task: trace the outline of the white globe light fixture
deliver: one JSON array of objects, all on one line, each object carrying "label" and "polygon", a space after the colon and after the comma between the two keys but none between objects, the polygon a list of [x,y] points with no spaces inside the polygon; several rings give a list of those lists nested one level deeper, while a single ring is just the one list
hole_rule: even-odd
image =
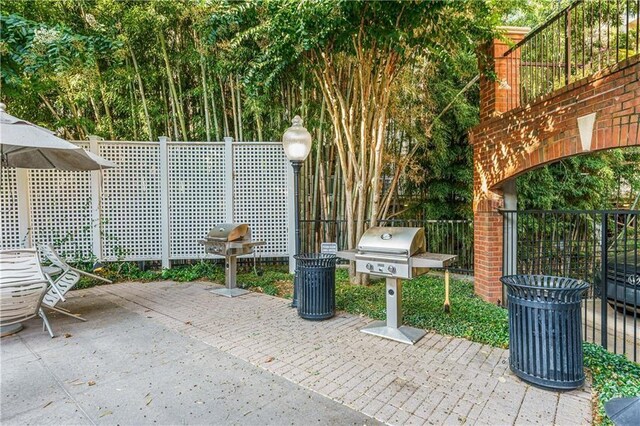
[{"label": "white globe light fixture", "polygon": [[[286,156],[291,162],[294,174],[294,198],[295,246],[295,255],[300,254],[300,238],[299,215],[299,175],[303,162],[307,157],[311,149],[312,142],[310,133],[303,126],[303,121],[301,117],[297,115],[292,119],[292,126],[286,130],[283,136],[283,146]],[[294,288],[291,307],[297,307],[298,283],[298,275],[296,272],[294,280]]]},{"label": "white globe light fixture", "polygon": [[292,126],[286,130],[283,136],[283,148],[288,159],[292,162],[303,162],[307,157],[311,149],[312,142],[310,133],[307,130],[303,125],[303,119],[297,115],[292,119]]}]

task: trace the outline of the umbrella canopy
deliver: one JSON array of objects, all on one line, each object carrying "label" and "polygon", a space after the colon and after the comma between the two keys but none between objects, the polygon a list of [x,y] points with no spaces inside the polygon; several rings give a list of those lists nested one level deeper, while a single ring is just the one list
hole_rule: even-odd
[{"label": "umbrella canopy", "polygon": [[5,113],[5,105],[0,102],[0,150],[2,166],[21,168],[70,170],[97,170],[116,167],[115,164],[56,136],[49,130]]}]

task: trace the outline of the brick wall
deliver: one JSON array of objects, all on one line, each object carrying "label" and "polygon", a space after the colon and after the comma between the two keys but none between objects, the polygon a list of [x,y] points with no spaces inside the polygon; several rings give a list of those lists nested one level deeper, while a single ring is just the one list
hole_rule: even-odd
[{"label": "brick wall", "polygon": [[[474,148],[474,165],[479,177],[474,188],[478,195],[498,187],[504,181],[541,165],[574,155],[606,149],[636,145],[640,144],[638,128],[640,123],[640,54],[588,78],[575,82],[532,103],[506,112],[494,110],[472,130],[471,137]],[[578,128],[577,118],[596,112],[596,119],[591,147],[587,150],[582,149]]]},{"label": "brick wall", "polygon": [[[481,122],[469,133],[474,152],[474,229],[475,262],[474,269],[476,292],[487,301],[501,300],[501,286],[498,279],[502,274],[502,218],[497,210],[502,206],[501,185],[506,181],[535,168],[570,156],[607,149],[630,146],[640,146],[640,55],[636,56],[540,98],[529,104],[513,109],[509,107],[519,103],[517,97],[519,76],[512,74],[518,68],[502,61],[501,56],[506,48],[504,42],[497,41],[485,51],[500,57],[486,64],[494,66],[498,80],[507,79],[507,85],[481,78]],[[591,145],[583,150],[578,127],[578,117],[596,113]]]}]

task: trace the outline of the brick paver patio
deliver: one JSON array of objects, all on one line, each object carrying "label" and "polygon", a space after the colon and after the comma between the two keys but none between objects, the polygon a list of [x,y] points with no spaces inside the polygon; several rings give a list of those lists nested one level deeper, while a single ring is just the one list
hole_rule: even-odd
[{"label": "brick paver patio", "polygon": [[287,300],[255,293],[231,299],[211,294],[207,291],[215,286],[207,283],[189,283],[158,282],[154,283],[128,283],[97,287],[73,293],[83,297],[102,295],[128,310],[248,362],[381,421],[393,424],[557,424],[561,425],[588,424],[591,420],[590,389],[559,393],[542,390],[528,385],[516,378],[508,369],[508,351],[460,339],[429,333],[413,347],[358,332],[370,319],[342,313],[328,321],[313,322],[300,319]]}]

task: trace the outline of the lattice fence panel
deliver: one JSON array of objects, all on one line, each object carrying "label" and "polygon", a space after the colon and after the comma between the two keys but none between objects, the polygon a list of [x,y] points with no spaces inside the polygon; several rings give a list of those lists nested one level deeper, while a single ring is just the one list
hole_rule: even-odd
[{"label": "lattice fence panel", "polygon": [[288,254],[288,203],[287,172],[289,165],[281,144],[264,144],[234,143],[233,148],[234,166],[234,222],[245,222],[251,225],[253,239],[266,241],[267,245],[257,249],[260,254],[270,256],[284,256]]},{"label": "lattice fence panel", "polygon": [[15,169],[10,169],[2,167],[0,173],[0,218],[2,225],[0,228],[0,250],[20,248],[24,245],[22,239],[26,237],[19,234],[18,206],[18,199],[16,175]]},{"label": "lattice fence panel", "polygon": [[168,145],[169,180],[170,232],[170,259],[191,259],[205,256],[204,248],[196,242],[204,237],[214,224],[225,222],[225,148],[223,144],[195,144],[187,145],[182,143]]},{"label": "lattice fence panel", "polygon": [[129,260],[156,260],[161,258],[161,234],[159,145],[148,143],[100,142],[98,154],[117,163],[117,168],[105,170],[102,188],[102,235],[103,256],[108,260],[122,259]]},{"label": "lattice fence panel", "polygon": [[81,171],[31,170],[29,174],[30,218],[32,244],[36,247],[42,244],[53,244],[62,255],[70,259],[89,259],[92,254],[93,225],[91,211],[91,172]]}]

